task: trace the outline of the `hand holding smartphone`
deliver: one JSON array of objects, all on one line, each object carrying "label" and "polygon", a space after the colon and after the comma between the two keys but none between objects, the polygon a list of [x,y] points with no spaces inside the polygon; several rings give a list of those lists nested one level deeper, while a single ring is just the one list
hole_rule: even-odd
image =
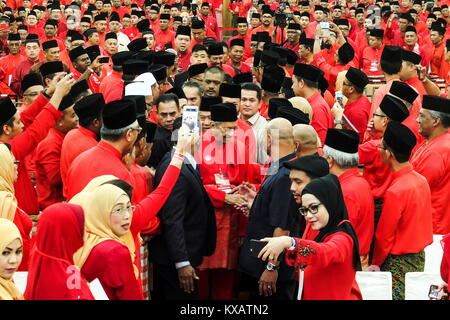
[{"label": "hand holding smartphone", "polygon": [[330,37],[330,23],[328,22],[320,22],[320,27],[322,30],[322,37],[326,38]]},{"label": "hand holding smartphone", "polygon": [[250,253],[256,258],[258,258],[258,256],[262,249],[266,246],[268,242],[258,240],[254,239],[251,239],[250,242]]},{"label": "hand holding smartphone", "polygon": [[105,63],[109,63],[109,59],[111,58],[108,57],[103,57],[99,58],[99,63],[103,63],[101,64]]},{"label": "hand holding smartphone", "polygon": [[194,132],[196,127],[198,127],[198,113],[199,111],[197,106],[186,106],[183,108],[182,123],[185,124],[189,129],[190,133]]}]

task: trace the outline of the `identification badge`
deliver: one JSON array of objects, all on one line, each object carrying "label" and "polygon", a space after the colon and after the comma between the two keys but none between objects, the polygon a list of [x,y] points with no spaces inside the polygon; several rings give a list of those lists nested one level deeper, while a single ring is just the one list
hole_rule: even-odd
[{"label": "identification badge", "polygon": [[227,193],[231,192],[232,188],[228,177],[227,174],[219,173],[215,174],[214,173],[215,181],[215,182],[219,190],[221,190]]}]

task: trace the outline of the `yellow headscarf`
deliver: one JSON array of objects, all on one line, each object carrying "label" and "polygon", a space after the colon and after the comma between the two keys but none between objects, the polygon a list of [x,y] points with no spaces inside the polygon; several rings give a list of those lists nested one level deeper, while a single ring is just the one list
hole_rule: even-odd
[{"label": "yellow headscarf", "polygon": [[118,179],[118,178],[112,175],[103,175],[92,179],[84,188],[81,192],[77,194],[70,199],[69,203],[74,204],[80,205],[84,208],[83,206],[86,202],[89,196],[90,192],[94,191],[95,189],[106,182]]},{"label": "yellow headscarf", "polygon": [[[0,254],[2,254],[6,247],[14,240],[19,239],[22,243],[22,239],[19,231],[15,224],[8,219],[0,218]],[[22,294],[16,287],[13,281],[4,279],[0,276],[0,300],[23,300],[24,298]]]},{"label": "yellow headscarf", "polygon": [[127,195],[123,190],[116,186],[108,184],[98,186],[95,190],[88,192],[82,192],[77,202],[83,207],[85,213],[86,239],[83,246],[74,255],[75,264],[81,269],[89,256],[93,248],[100,243],[107,240],[114,240],[124,245],[129,249],[131,261],[133,265],[136,277],[137,279],[139,272],[134,263],[135,255],[135,247],[133,237],[130,231],[120,237],[115,234],[111,228],[110,217],[112,210],[118,199],[123,195]]},{"label": "yellow headscarf", "polygon": [[17,207],[17,201],[14,195],[14,173],[15,169],[14,164],[14,159],[10,151],[6,145],[0,143],[0,218],[4,218],[13,221]]}]

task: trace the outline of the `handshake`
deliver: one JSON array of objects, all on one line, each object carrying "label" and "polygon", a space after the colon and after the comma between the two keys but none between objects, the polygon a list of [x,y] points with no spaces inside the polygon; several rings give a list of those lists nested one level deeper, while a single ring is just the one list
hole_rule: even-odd
[{"label": "handshake", "polygon": [[237,210],[238,210],[243,214],[248,217],[250,209],[257,194],[255,186],[247,182],[243,182],[242,184],[234,188],[231,192],[226,194],[225,199],[225,203],[233,206]]}]

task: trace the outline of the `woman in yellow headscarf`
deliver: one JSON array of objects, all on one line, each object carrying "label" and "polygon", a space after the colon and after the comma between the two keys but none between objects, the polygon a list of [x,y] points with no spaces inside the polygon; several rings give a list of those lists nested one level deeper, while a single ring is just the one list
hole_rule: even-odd
[{"label": "woman in yellow headscarf", "polygon": [[22,263],[18,271],[28,271],[28,262],[30,247],[30,235],[32,227],[32,221],[29,216],[18,207],[16,198],[14,194],[14,184],[17,179],[17,164],[7,144],[0,144],[0,217],[12,221],[16,225],[20,232],[23,243],[23,256]]},{"label": "woman in yellow headscarf", "polygon": [[0,300],[22,300],[24,299],[22,294],[16,287],[12,279],[14,274],[17,270],[22,260],[22,239],[18,228],[9,219],[0,218]]},{"label": "woman in yellow headscarf", "polygon": [[[74,254],[75,264],[80,268],[82,273],[89,282],[98,278],[110,300],[139,300],[143,299],[139,281],[137,268],[133,263],[135,256],[135,246],[133,236],[130,229],[133,215],[133,209],[129,195],[124,189],[110,183],[99,186],[92,191],[84,191],[80,201],[85,213],[86,239],[82,248]],[[127,182],[122,182],[125,187]]]}]

